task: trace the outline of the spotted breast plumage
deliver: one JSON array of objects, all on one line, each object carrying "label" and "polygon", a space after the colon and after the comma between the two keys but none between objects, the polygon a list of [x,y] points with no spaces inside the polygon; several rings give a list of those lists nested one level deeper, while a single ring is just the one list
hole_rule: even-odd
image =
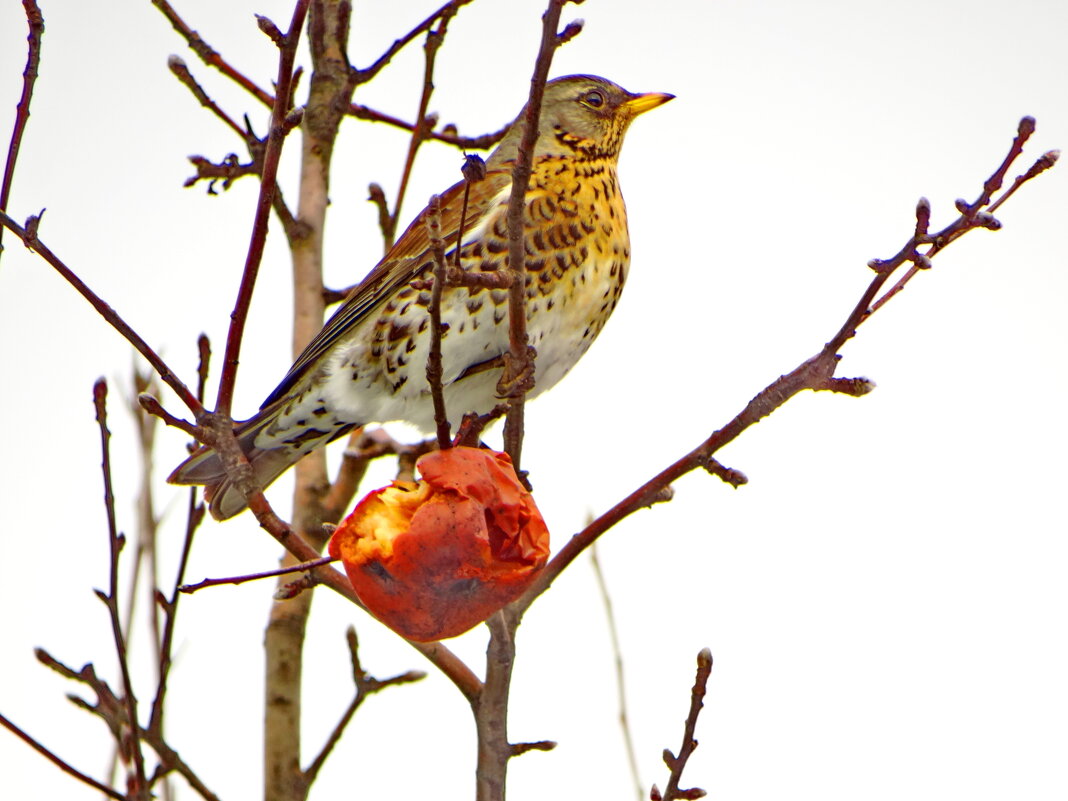
[{"label": "spotted breast plumage", "polygon": [[[634,94],[601,77],[578,75],[553,80],[546,85],[525,205],[524,222],[527,327],[536,354],[533,396],[555,385],[589,348],[619,300],[631,258],[626,212],[615,169],[623,137],[633,118],[673,98],[665,93]],[[261,486],[265,487],[304,455],[364,423],[404,420],[424,429],[433,429],[433,407],[425,374],[430,345],[429,287],[434,265],[425,209],[411,224],[382,261],[351,293],[297,360],[255,416],[237,426],[236,433]],[[509,349],[506,289],[447,284],[441,299],[443,385],[446,407],[454,424],[466,412],[488,412],[497,403],[503,353]],[[507,207],[522,128],[517,119],[487,161],[484,180],[468,184],[459,264],[467,272],[493,272],[508,268]],[[172,473],[171,483],[206,485],[212,516],[224,520],[245,509],[245,500],[225,475],[220,458],[210,449],[202,447]],[[465,191],[462,180],[441,195],[441,226],[448,264],[454,263]]]}]

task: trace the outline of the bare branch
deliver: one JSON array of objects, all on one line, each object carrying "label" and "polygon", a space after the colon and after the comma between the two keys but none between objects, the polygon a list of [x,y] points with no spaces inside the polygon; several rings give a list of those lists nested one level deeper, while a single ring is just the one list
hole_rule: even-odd
[{"label": "bare branch", "polygon": [[207,587],[226,585],[237,585],[250,581],[307,571],[337,561],[334,557],[328,556],[280,568],[254,573],[215,579],[206,579],[194,584],[184,584],[179,586],[178,590],[183,593],[190,594]]},{"label": "bare branch", "polygon": [[198,501],[196,488],[190,488],[187,508],[185,533],[173,590],[170,599],[164,599],[161,592],[157,596],[157,603],[163,609],[165,617],[159,653],[158,681],[156,695],[152,704],[150,719],[147,728],[162,737],[162,722],[165,710],[164,703],[172,660],[172,652],[174,633],[176,626],[179,589],[183,582],[188,563],[194,536],[205,515],[205,506]]},{"label": "bare branch", "polygon": [[[430,250],[434,260],[434,277],[429,308],[431,341],[426,367],[426,375],[432,398],[437,438],[439,448],[444,449],[451,447],[450,428],[443,392],[442,381],[443,374],[441,344],[443,329],[441,317],[441,302],[445,279],[446,269],[444,245],[441,229],[441,197],[435,194],[430,200],[427,210],[426,226],[430,245]],[[457,252],[461,248],[458,241]]]},{"label": "bare branch", "polygon": [[429,102],[434,88],[433,77],[437,54],[443,43],[449,21],[458,8],[451,3],[439,10],[440,16],[437,27],[429,30],[424,44],[425,60],[423,85],[415,125],[412,132],[395,202],[395,207],[389,222],[387,251],[393,244],[404,199],[418,150],[436,121],[434,117],[428,115]]},{"label": "bare branch", "polygon": [[142,409],[148,414],[162,419],[166,425],[175,427],[193,436],[197,435],[197,427],[187,421],[177,417],[166,411],[155,397],[147,393],[142,393],[138,396],[137,401]]},{"label": "bare branch", "polygon": [[638,769],[637,758],[627,712],[623,657],[611,599],[599,560],[596,543],[590,547],[591,563],[604,606],[616,672],[618,706],[619,710],[619,722],[631,775],[635,786],[637,798],[641,801],[643,794],[643,787]]},{"label": "bare branch", "polygon": [[[0,211],[7,211],[9,202],[14,173],[23,135],[30,116],[30,105],[39,68],[44,27],[43,15],[35,0],[23,0],[29,31],[27,38],[28,44],[27,59],[23,74],[23,84],[21,96],[16,108],[16,114],[5,162],[5,166],[0,189]],[[3,238],[3,228],[0,226],[0,243]],[[0,258],[4,250],[0,244]]]},{"label": "bare branch", "polygon": [[[426,137],[465,150],[486,150],[491,148],[501,140],[510,128],[510,123],[497,131],[477,136],[459,136],[454,124],[448,123],[440,131],[429,131]],[[352,103],[346,111],[349,115],[362,120],[382,123],[408,131],[413,131],[417,125],[360,104]]]},{"label": "bare branch", "polygon": [[147,343],[104,301],[98,296],[61,260],[37,237],[37,226],[40,215],[28,219],[25,227],[19,225],[5,213],[0,210],[0,223],[19,236],[25,246],[39,255],[47,262],[92,305],[94,309],[141,353],[157,372],[162,380],[172,388],[199,421],[205,413],[203,406]]},{"label": "bare branch", "polygon": [[186,40],[187,44],[205,64],[215,68],[246,90],[267,107],[273,107],[274,99],[228,63],[193,30],[183,21],[167,0],[152,0],[152,2],[168,20],[176,31]]},{"label": "bare branch", "polygon": [[680,799],[697,799],[705,796],[706,792],[700,788],[680,789],[679,784],[685,765],[698,744],[694,736],[697,719],[702,708],[708,680],[713,662],[709,649],[705,648],[698,655],[695,682],[691,692],[691,705],[685,722],[682,744],[677,756],[671,753],[669,749],[664,749],[664,760],[670,771],[669,779],[662,796],[654,785],[650,797],[667,801],[676,801]]},{"label": "bare branch", "polygon": [[564,42],[558,32],[560,13],[569,0],[551,0],[543,17],[542,37],[531,83],[531,89],[523,120],[523,129],[512,174],[511,193],[506,213],[508,236],[509,271],[513,282],[510,288],[508,310],[510,346],[498,388],[498,396],[509,399],[510,405],[506,418],[504,434],[505,447],[518,473],[520,469],[526,393],[533,387],[535,354],[529,344],[526,327],[525,241],[523,219],[526,195],[532,171],[534,147],[539,134],[539,121],[543,96],[554,51]]},{"label": "bare branch", "polygon": [[353,75],[352,80],[354,85],[366,83],[373,79],[392,59],[403,48],[421,34],[427,31],[440,19],[453,16],[462,7],[473,0],[450,0],[400,38],[393,42],[386,52],[367,68],[352,70]]},{"label": "bare branch", "polygon": [[218,163],[213,162],[206,158],[198,155],[190,156],[189,160],[196,169],[196,174],[185,181],[183,186],[189,188],[204,180],[208,181],[208,194],[218,194],[215,188],[215,183],[221,180],[223,192],[231,188],[234,182],[240,178],[249,175],[258,175],[261,167],[254,161],[242,165],[236,154],[230,153]]},{"label": "bare branch", "polygon": [[176,55],[168,57],[168,68],[183,85],[187,87],[201,105],[207,108],[244,140],[248,139],[251,134],[248,130],[244,129],[215,103],[192,75],[185,61]]},{"label": "bare branch", "polygon": [[293,81],[293,67],[297,48],[310,0],[297,0],[289,29],[281,42],[275,102],[272,107],[271,124],[264,156],[259,196],[250,244],[228,334],[215,412],[230,418],[233,394],[243,333],[266,239],[269,214],[271,209],[289,107],[290,94]]},{"label": "bare branch", "polygon": [[108,593],[97,591],[98,596],[103,600],[108,610],[122,678],[126,713],[133,735],[130,739],[129,752],[125,756],[133,760],[135,772],[134,798],[147,800],[150,796],[137,729],[136,701],[127,656],[127,649],[120,616],[118,597],[118,581],[119,555],[125,543],[125,538],[117,531],[113,494],[109,443],[111,434],[107,427],[106,403],[107,385],[102,378],[95,383],[93,392],[96,415],[101,437],[102,467],[110,550],[110,585]]},{"label": "bare branch", "polygon": [[[368,188],[369,192],[368,201],[374,204],[378,212],[378,221],[383,240],[384,255],[388,253],[392,246],[395,235],[395,229],[393,219],[388,206],[388,202],[383,188],[378,183],[371,183]],[[348,294],[349,290],[336,293],[340,296],[337,300],[343,300]]]},{"label": "bare branch", "polygon": [[348,642],[352,661],[356,692],[355,696],[327,739],[320,751],[303,773],[305,786],[310,786],[316,779],[322,767],[341,737],[345,729],[357,710],[368,697],[388,687],[415,682],[424,679],[426,674],[420,671],[410,671],[382,680],[370,676],[361,668],[358,652],[358,643],[355,630],[351,625],[346,632],[346,638]]},{"label": "bare branch", "polygon": [[107,796],[122,801],[126,801],[127,795],[121,793],[78,770],[46,747],[0,713],[0,724],[25,742],[36,751],[48,759],[60,769]]},{"label": "bare branch", "polygon": [[[136,738],[145,742],[154,750],[159,758],[162,770],[157,770],[153,780],[171,770],[177,771],[206,801],[219,801],[218,796],[211,792],[190,767],[162,738],[160,732],[139,727],[126,717],[126,707],[123,701],[117,697],[106,682],[98,677],[91,662],[77,672],[56,659],[42,649],[36,649],[35,654],[40,662],[66,678],[80,682],[89,687],[97,695],[97,704],[92,704],[76,696],[69,696],[72,703],[100,717],[106,724],[117,739],[125,729],[135,734]],[[139,792],[135,795],[121,795],[125,801],[133,801],[137,798],[148,798],[149,787],[143,793]]]}]

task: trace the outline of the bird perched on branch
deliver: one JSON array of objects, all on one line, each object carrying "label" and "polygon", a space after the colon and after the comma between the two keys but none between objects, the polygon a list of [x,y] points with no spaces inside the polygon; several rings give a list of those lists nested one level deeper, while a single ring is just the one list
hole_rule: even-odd
[{"label": "bird perched on branch", "polygon": [[[628,271],[630,251],[626,212],[615,171],[623,137],[633,118],[673,98],[663,93],[633,94],[600,77],[577,75],[552,80],[545,88],[524,213],[526,308],[529,342],[536,350],[533,396],[555,385],[588,349],[617,304]],[[253,418],[237,425],[235,432],[261,487],[267,486],[303,456],[365,423],[405,420],[427,430],[434,427],[433,406],[425,369],[431,341],[429,310],[434,263],[425,209],[363,282],[354,288]],[[507,288],[483,286],[462,277],[443,286],[441,302],[443,395],[452,422],[469,412],[486,413],[498,403],[504,356],[509,349]],[[476,183],[460,182],[441,195],[441,233],[449,266],[454,264],[463,215],[460,267],[467,275],[498,273],[509,266],[506,214],[523,125],[522,112],[487,160],[485,177]],[[206,484],[211,513],[217,520],[232,517],[247,507],[244,497],[226,476],[220,457],[203,446],[171,473],[172,484]]]}]

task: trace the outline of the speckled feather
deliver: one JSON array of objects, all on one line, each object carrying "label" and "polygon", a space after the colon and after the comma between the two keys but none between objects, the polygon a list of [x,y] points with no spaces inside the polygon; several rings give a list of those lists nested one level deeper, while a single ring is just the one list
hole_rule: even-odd
[{"label": "speckled feather", "polygon": [[[537,352],[534,396],[556,384],[589,348],[618,302],[629,266],[630,248],[625,209],[615,170],[622,138],[633,117],[670,99],[670,95],[632,95],[609,81],[591,76],[568,76],[547,85],[532,173],[525,203],[524,226],[528,334]],[[238,437],[264,487],[301,457],[361,424],[402,419],[428,431],[433,427],[433,410],[425,374],[429,344],[429,291],[411,284],[433,277],[425,210],[414,220],[388,254],[344,302],[294,364],[256,416],[238,426]],[[444,393],[449,416],[455,424],[464,413],[489,411],[498,401],[497,388],[501,370],[493,361],[508,350],[507,290],[445,286],[442,297]],[[495,271],[508,267],[506,210],[511,189],[511,175],[521,126],[515,124],[488,160],[486,178],[470,186],[460,265],[467,271]],[[171,474],[172,483],[207,484],[212,514],[221,520],[244,509],[244,500],[226,478],[218,457],[203,447]],[[464,188],[462,181],[441,195],[442,225],[448,263],[454,263]]]}]

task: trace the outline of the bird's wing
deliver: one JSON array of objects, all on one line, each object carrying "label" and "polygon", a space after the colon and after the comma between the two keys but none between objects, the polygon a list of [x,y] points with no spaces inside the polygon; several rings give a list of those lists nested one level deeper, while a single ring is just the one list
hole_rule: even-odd
[{"label": "bird's wing", "polygon": [[[424,209],[408,227],[386,256],[350,294],[297,359],[283,380],[262,404],[261,410],[287,396],[306,373],[316,365],[348,331],[362,322],[399,288],[414,279],[431,260],[426,222],[428,212]],[[490,170],[481,182],[470,184],[464,230],[472,230],[500,192],[510,185],[511,168]],[[463,205],[465,181],[460,181],[441,195],[442,232],[446,250],[456,242]]]}]

